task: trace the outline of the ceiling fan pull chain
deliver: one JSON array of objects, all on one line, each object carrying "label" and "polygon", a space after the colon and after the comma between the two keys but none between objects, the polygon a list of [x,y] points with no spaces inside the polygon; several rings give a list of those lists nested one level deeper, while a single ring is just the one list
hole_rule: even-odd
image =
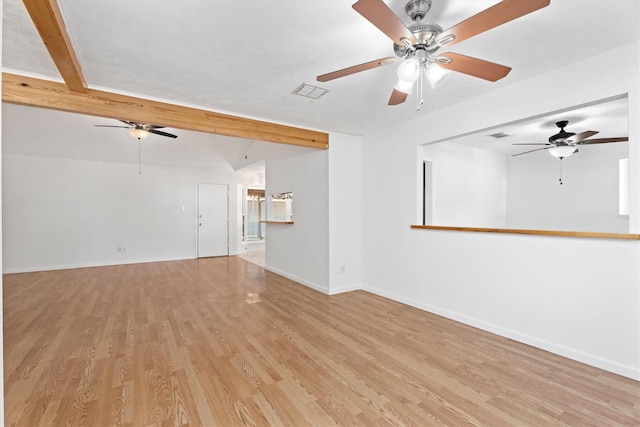
[{"label": "ceiling fan pull chain", "polygon": [[138,163],[139,175],[141,175],[141,141],[142,140],[138,139]]},{"label": "ceiling fan pull chain", "polygon": [[416,98],[417,100],[417,104],[416,111],[420,111],[421,108],[424,103],[423,94],[423,67],[421,63],[420,67],[419,76],[417,83],[417,94]]},{"label": "ceiling fan pull chain", "polygon": [[563,185],[562,176],[562,158],[560,158],[559,165],[559,184],[562,185]]}]

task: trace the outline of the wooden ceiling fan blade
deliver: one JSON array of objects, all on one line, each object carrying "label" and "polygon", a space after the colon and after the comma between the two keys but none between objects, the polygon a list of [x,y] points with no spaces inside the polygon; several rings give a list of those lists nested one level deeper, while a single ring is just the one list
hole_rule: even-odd
[{"label": "wooden ceiling fan blade", "polygon": [[525,152],[519,153],[512,155],[512,157],[518,156],[534,152],[542,150],[545,150],[551,148],[551,146],[547,147],[539,148],[532,150],[530,150]]},{"label": "wooden ceiling fan blade", "polygon": [[360,72],[386,65],[396,60],[392,56],[383,58],[353,66],[332,72],[317,76],[317,81],[325,82]]},{"label": "wooden ceiling fan blade", "polygon": [[408,96],[408,94],[404,92],[398,90],[394,88],[389,100],[388,105],[397,105],[401,104],[405,102]]},{"label": "wooden ceiling fan blade", "polygon": [[568,138],[565,142],[569,142],[576,143],[580,142],[600,132],[596,131],[585,131]]},{"label": "wooden ceiling fan blade", "polygon": [[148,132],[150,133],[159,135],[172,138],[177,138],[177,135],[172,134],[165,132],[153,129],[149,129]]},{"label": "wooden ceiling fan blade", "polygon": [[382,0],[358,0],[352,7],[366,19],[370,22],[397,44],[404,45],[403,40],[408,40],[408,43],[413,44],[417,43],[417,39],[405,25]]},{"label": "wooden ceiling fan blade", "polygon": [[[494,82],[505,77],[511,70],[512,68],[484,60],[455,53],[446,53],[438,57],[437,63],[443,68],[459,72],[486,80]],[[447,58],[451,61],[446,63]]]},{"label": "wooden ceiling fan blade", "polygon": [[504,0],[499,3],[463,21],[439,34],[436,40],[436,44],[450,46],[470,38],[476,35],[543,8],[550,4],[550,0]]},{"label": "wooden ceiling fan blade", "polygon": [[128,121],[122,120],[118,120],[121,122],[126,124],[130,126],[134,126],[135,128],[136,123]]},{"label": "wooden ceiling fan blade", "polygon": [[579,145],[594,144],[610,143],[621,142],[626,142],[628,141],[628,137],[617,137],[615,138],[602,138],[585,140],[579,143]]}]

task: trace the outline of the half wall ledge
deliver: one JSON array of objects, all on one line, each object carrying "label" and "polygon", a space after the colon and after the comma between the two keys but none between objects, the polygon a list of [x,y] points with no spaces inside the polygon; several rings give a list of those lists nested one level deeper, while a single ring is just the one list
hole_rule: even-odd
[{"label": "half wall ledge", "polygon": [[294,224],[294,222],[292,221],[283,221],[265,220],[261,220],[260,223],[271,224]]},{"label": "half wall ledge", "polygon": [[615,239],[626,240],[640,240],[640,234],[603,233],[597,232],[578,232],[562,231],[540,230],[514,229],[490,228],[464,227],[441,226],[423,225],[411,225],[411,228],[415,229],[438,230],[472,232],[488,232],[493,233],[516,234],[555,236],[593,238]]}]

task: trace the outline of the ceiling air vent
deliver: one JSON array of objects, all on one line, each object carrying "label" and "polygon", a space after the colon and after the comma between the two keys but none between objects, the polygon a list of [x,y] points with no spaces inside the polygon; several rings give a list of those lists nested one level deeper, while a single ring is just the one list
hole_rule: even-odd
[{"label": "ceiling air vent", "polygon": [[510,136],[509,135],[503,132],[500,132],[488,135],[497,139],[502,138]]},{"label": "ceiling air vent", "polygon": [[326,93],[329,90],[318,87],[310,85],[303,83],[295,89],[292,93],[298,95],[314,99],[317,99]]}]

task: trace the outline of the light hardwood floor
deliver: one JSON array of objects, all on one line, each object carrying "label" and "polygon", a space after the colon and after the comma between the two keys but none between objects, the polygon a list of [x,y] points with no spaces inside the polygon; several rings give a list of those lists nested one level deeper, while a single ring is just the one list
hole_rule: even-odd
[{"label": "light hardwood floor", "polygon": [[260,241],[250,241],[246,243],[247,251],[243,254],[239,255],[239,257],[254,264],[264,267],[265,265],[265,254],[266,256],[265,247],[266,243],[264,239]]},{"label": "light hardwood floor", "polygon": [[5,426],[192,426],[287,425],[292,426],[375,425],[527,426],[554,425],[640,426],[640,383],[360,291],[328,297],[234,257],[4,275],[4,332]]}]

